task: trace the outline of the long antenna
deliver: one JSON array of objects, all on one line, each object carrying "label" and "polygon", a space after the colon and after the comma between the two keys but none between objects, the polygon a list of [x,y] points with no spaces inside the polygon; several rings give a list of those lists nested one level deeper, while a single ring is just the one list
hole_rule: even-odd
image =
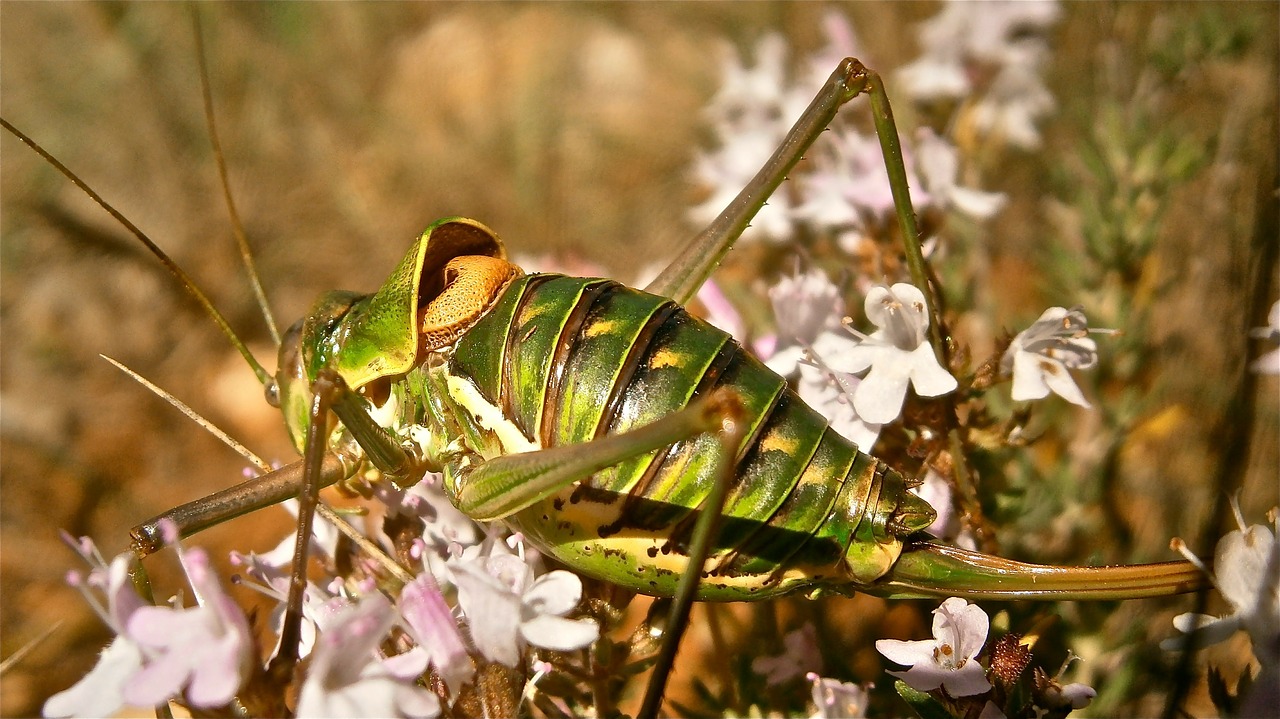
[{"label": "long antenna", "polygon": [[192,5],[192,16],[205,116],[222,189],[238,248],[258,305],[261,310],[274,343],[278,347],[281,341],[279,331],[259,277],[242,223],[234,202],[229,183],[228,172],[217,129],[199,9]]},{"label": "long antenna", "polygon": [[272,380],[271,376],[257,360],[234,332],[225,318],[213,305],[209,298],[175,262],[141,230],[91,188],[73,172],[36,142],[0,116],[0,125],[32,149],[97,203],[139,240],[165,267],[197,301],[250,366],[261,383],[265,385]]}]

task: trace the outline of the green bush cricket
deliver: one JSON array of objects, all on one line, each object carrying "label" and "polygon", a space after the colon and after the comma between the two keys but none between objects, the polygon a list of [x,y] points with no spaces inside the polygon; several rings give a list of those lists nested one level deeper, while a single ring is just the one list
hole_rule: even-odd
[{"label": "green bush cricket", "polygon": [[[915,522],[900,522],[902,533],[908,533],[907,530],[914,526],[914,523],[919,521],[923,516],[919,509],[914,512],[902,512],[896,513],[896,517],[900,519],[903,517],[911,517],[915,516]],[[676,289],[674,284],[672,287],[659,287],[658,289],[667,290],[663,293],[681,300],[686,302],[689,297],[689,293]],[[885,514],[878,523],[884,527],[891,527],[893,524],[892,519],[895,518],[895,512],[891,510]],[[305,429],[306,426],[310,426],[311,420],[308,420],[304,422],[293,421],[294,437],[299,435],[302,433],[297,429]],[[539,406],[535,402],[534,407],[540,407],[542,412],[550,412],[554,413],[559,412],[559,406],[552,406],[552,404],[544,403]],[[952,589],[948,589],[940,585],[935,585],[937,591],[943,594],[963,594],[963,592],[957,591],[952,586]],[[362,444],[367,443],[371,446],[375,444],[376,431],[374,434],[362,436]],[[471,404],[461,403],[460,407],[469,411],[476,411],[474,410],[481,407],[473,402]],[[901,536],[897,536],[891,530],[886,533],[886,538],[892,545],[894,540],[900,540]],[[375,306],[380,309],[384,305],[380,302],[393,302],[388,296],[383,296],[383,300],[375,299],[371,302],[379,303]],[[699,585],[704,588],[698,591],[709,592],[714,590],[709,588],[714,586],[713,583],[705,582]],[[444,373],[450,376],[458,376],[458,372],[462,372],[461,368],[454,367]],[[694,284],[701,279],[699,275],[704,274],[699,270],[691,270],[690,275],[695,277]],[[350,384],[357,389],[361,389],[370,384],[368,380],[365,384],[356,383],[352,383],[348,379],[346,384]],[[416,248],[411,251],[411,256],[415,256],[415,252],[419,253],[419,255],[424,255],[426,249]],[[503,513],[510,509],[509,505],[504,505],[504,507],[498,507],[494,512]],[[464,225],[468,225],[468,223],[456,223],[452,224],[448,224],[440,225],[440,228],[444,228],[447,229],[459,224]],[[675,503],[675,508],[680,509],[691,510],[692,508],[687,505]],[[508,340],[515,333],[515,329],[507,327],[506,334]],[[410,391],[406,386],[396,385],[396,391]],[[495,491],[495,493],[485,493],[503,496],[507,495],[506,491]],[[526,497],[519,501],[514,504],[521,504],[530,499]],[[636,445],[630,445],[625,449],[632,450],[636,450]],[[739,599],[749,595],[733,594],[732,597],[739,597]],[[760,587],[768,586],[764,580],[760,580]],[[411,266],[416,265],[416,260],[413,260],[407,263]],[[247,505],[242,505],[242,507],[238,507],[237,510],[242,510],[247,509]],[[397,375],[397,376],[405,373],[402,371],[398,371],[393,373]],[[449,377],[443,375],[442,376],[446,384]],[[312,462],[312,473],[315,473],[315,464]],[[908,572],[908,568],[902,566],[902,572]],[[869,463],[872,462],[868,457],[862,460]],[[355,426],[355,416],[348,416],[352,418],[352,422]],[[380,375],[371,378],[375,380],[381,379]],[[476,509],[480,505],[475,505],[476,512],[480,514],[480,509]],[[620,577],[616,577],[618,581],[627,581]],[[468,330],[467,336],[479,336],[480,335],[470,335],[470,330]],[[674,591],[672,590],[663,590],[663,594],[667,594],[668,591]],[[872,471],[872,466],[868,465],[868,471]],[[265,502],[265,500],[261,498],[256,502]],[[740,545],[730,545],[730,549]],[[429,397],[425,394],[421,394],[420,397]],[[275,500],[274,496],[270,496],[268,499]],[[782,175],[778,175],[776,179],[780,180]],[[342,402],[342,398],[334,401],[337,402]],[[482,513],[489,513],[488,508]],[[491,375],[488,380],[494,380]],[[465,336],[459,341],[465,340],[466,336]],[[853,527],[846,527],[851,531]],[[727,596],[720,596],[723,600]],[[873,572],[868,572],[868,574],[874,574],[874,570]],[[926,550],[922,549],[922,551],[933,551],[931,550]],[[504,334],[499,331],[498,335]],[[411,349],[410,353],[416,352]],[[1024,590],[1013,590],[1016,592]],[[482,229],[480,234],[484,234]],[[301,354],[306,354],[306,350]],[[369,445],[365,447],[369,450]],[[202,505],[202,507],[207,507],[207,505]],[[570,560],[570,564],[573,564],[572,560]],[[1185,572],[1185,568],[1180,570]],[[254,485],[258,487],[262,485]],[[601,503],[605,505],[609,503]],[[977,592],[981,590],[973,590]],[[1089,590],[1081,590],[1087,592]],[[433,228],[433,231],[438,228]],[[496,398],[490,398],[491,400]]]}]

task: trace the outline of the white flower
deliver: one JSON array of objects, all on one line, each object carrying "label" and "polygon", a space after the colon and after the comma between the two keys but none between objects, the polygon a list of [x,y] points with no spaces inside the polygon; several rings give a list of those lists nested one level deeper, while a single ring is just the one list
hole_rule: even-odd
[{"label": "white flower", "polygon": [[[973,108],[973,123],[979,129],[997,136],[1013,146],[1028,150],[1035,150],[1042,144],[1037,122],[1056,108],[1053,96],[1044,85],[1037,68],[1042,63],[1031,57],[1025,60],[1011,63],[1000,72],[984,97]],[[1022,48],[1031,56],[1039,55],[1039,48],[1033,47]]]},{"label": "white flower", "polygon": [[907,672],[887,672],[920,691],[931,691],[941,687],[951,696],[958,697],[977,695],[989,690],[991,686],[985,676],[985,670],[975,658],[984,645],[989,629],[989,619],[981,609],[960,598],[947,598],[934,612],[933,629],[934,639],[918,641],[877,640],[875,647],[880,653],[895,663],[910,666]]},{"label": "white flower", "polygon": [[553,571],[533,581],[533,570],[520,558],[510,554],[495,553],[489,557],[471,560],[463,559],[450,564],[460,606],[469,619],[471,635],[477,647],[486,658],[512,667],[518,663],[521,651],[520,639],[536,646],[554,650],[566,651],[587,646],[599,636],[599,627],[591,619],[573,620],[562,617],[577,606],[581,598],[582,582],[576,575],[562,570]]},{"label": "white flower", "polygon": [[736,52],[728,46],[722,47],[722,83],[720,89],[710,102],[706,111],[714,119],[745,117],[744,121],[762,125],[771,124],[778,119],[774,110],[783,103],[786,74],[787,43],[781,34],[771,33],[758,40],[754,52],[756,64],[748,69]]},{"label": "white flower", "polygon": [[768,291],[778,329],[778,340],[773,352],[765,358],[767,367],[782,375],[789,376],[796,372],[807,349],[815,345],[826,345],[833,342],[832,350],[839,351],[838,343],[854,344],[840,326],[841,318],[844,313],[844,304],[839,290],[821,270],[812,269],[782,278]]},{"label": "white flower", "polygon": [[1025,401],[1044,398],[1052,391],[1068,401],[1083,407],[1090,406],[1066,369],[1091,369],[1097,362],[1097,344],[1087,336],[1087,320],[1079,308],[1051,307],[1045,311],[1033,325],[1016,336],[1002,358],[1001,369],[1003,374],[1013,373],[1012,400]]},{"label": "white flower", "polygon": [[821,677],[811,671],[806,677],[812,684],[812,697],[816,710],[810,719],[857,719],[865,716],[869,705],[869,695],[866,689],[860,685]]},{"label": "white flower", "polygon": [[[821,25],[827,44],[820,50],[806,59],[807,71],[805,84],[815,90],[826,82],[832,71],[845,57],[856,57],[874,66],[846,16],[834,10],[827,10],[823,16]],[[810,98],[801,96],[799,100],[806,103]]]},{"label": "white flower", "polygon": [[[71,575],[71,584],[81,590],[93,609],[118,636],[105,648],[93,670],[73,686],[50,697],[41,711],[47,717],[92,716],[112,716],[125,704],[124,692],[126,684],[140,671],[143,661],[142,649],[127,635],[127,624],[134,611],[146,605],[134,590],[129,578],[129,570],[132,554],[120,554],[107,566],[91,541],[86,538],[77,542],[64,534],[65,539],[88,561],[95,566],[85,581],[77,574]],[[88,590],[92,587],[104,593],[108,602],[106,607]]]},{"label": "white flower", "polygon": [[[820,230],[836,232],[864,226],[866,218],[879,219],[893,213],[895,205],[880,143],[874,133],[865,134],[852,126],[846,125],[835,128],[824,136],[823,144],[813,158],[813,168],[808,174],[797,177],[804,200],[792,213],[797,219],[806,221]],[[914,173],[914,164],[906,157],[908,184],[913,187],[912,202],[917,210],[932,205],[935,199],[924,190]]]},{"label": "white flower", "polygon": [[[696,223],[705,223],[717,216],[749,181],[785,136],[793,117],[787,117],[792,102],[785,90],[787,45],[781,35],[771,34],[761,39],[756,48],[756,65],[747,68],[734,51],[726,48],[721,89],[708,105],[706,112],[715,128],[721,144],[714,152],[698,156],[693,173],[699,182],[713,191],[704,203],[690,210],[690,218]],[[786,192],[776,192],[756,216],[742,236],[748,240],[761,237],[776,241],[786,241],[792,236],[789,201]]]},{"label": "white flower", "polygon": [[1060,10],[1055,2],[959,2],[952,0],[939,14],[920,25],[919,37],[924,53],[918,60],[900,69],[898,75],[899,86],[912,98],[923,101],[946,99],[958,100],[974,96],[972,121],[977,129],[997,135],[1016,146],[1033,150],[1041,142],[1035,121],[1053,109],[1053,100],[1040,77],[1040,70],[1048,56],[1048,43],[1041,37],[1058,19]]},{"label": "white flower", "polygon": [[822,154],[815,154],[813,161],[815,166],[811,173],[797,178],[802,187],[801,200],[791,211],[791,217],[808,223],[816,228],[838,231],[861,227],[864,223],[854,200],[857,191],[863,185],[854,174],[852,163],[843,159],[829,160]]},{"label": "white flower", "polygon": [[1271,307],[1268,317],[1268,327],[1253,329],[1250,334],[1256,338],[1262,339],[1276,348],[1260,357],[1252,363],[1251,369],[1256,372],[1266,374],[1280,374],[1280,300]]},{"label": "white flower", "polygon": [[142,648],[147,659],[144,667],[125,688],[125,701],[140,706],[157,705],[185,691],[185,697],[193,706],[209,708],[223,706],[232,700],[249,668],[253,644],[247,620],[239,606],[223,592],[204,551],[199,548],[180,550],[179,555],[198,603],[197,607],[182,609],[154,606],[139,607],[130,617],[127,627],[129,636]]},{"label": "white flower", "polygon": [[811,668],[816,669],[820,667],[816,629],[813,624],[807,623],[801,627],[786,634],[783,638],[784,647],[781,654],[755,657],[751,665],[753,672],[765,678],[767,686],[775,686],[783,684],[801,675]]},{"label": "white flower", "polygon": [[[422,523],[423,548],[431,550],[429,556],[443,560],[452,551],[457,552],[480,543],[485,537],[483,530],[449,501],[442,488],[441,475],[429,474],[412,487],[402,491],[395,488],[389,483],[383,483],[375,490],[375,494],[386,506],[389,514],[394,517],[413,517]],[[395,543],[385,532],[380,521],[375,533],[381,543],[389,549],[394,549]],[[438,567],[429,561],[429,566],[433,571]]]},{"label": "white flower", "polygon": [[[1245,526],[1237,500],[1232,498],[1232,507],[1239,529],[1228,533],[1217,544],[1211,578],[1232,609],[1230,614],[1221,618],[1191,613],[1182,614],[1174,618],[1174,626],[1182,632],[1197,634],[1199,646],[1222,642],[1241,629],[1248,633],[1256,656],[1265,669],[1280,666],[1280,547],[1272,530],[1262,525]],[[1179,539],[1173,544],[1189,560],[1209,572]],[[1183,645],[1182,639],[1171,639],[1162,643],[1163,648],[1174,649]]]},{"label": "white flower", "polygon": [[839,289],[818,269],[783,278],[769,292],[778,328],[777,348],[765,357],[767,366],[786,377],[799,373],[798,395],[811,407],[826,417],[832,428],[864,450],[869,451],[879,435],[881,425],[866,422],[853,408],[853,395],[861,380],[853,375],[831,369],[825,358],[838,357],[852,350],[858,344],[840,324],[845,308]]},{"label": "white flower", "polygon": [[916,136],[916,164],[921,174],[924,188],[944,206],[954,206],[958,211],[976,219],[988,219],[1002,208],[1007,198],[1001,193],[989,193],[957,185],[960,167],[959,152],[957,148],[939,136],[930,128],[925,127],[918,130]]},{"label": "white flower", "polygon": [[852,373],[870,370],[858,385],[853,396],[853,407],[864,421],[875,424],[886,424],[897,418],[901,410],[909,383],[920,396],[930,397],[945,394],[954,390],[959,384],[939,363],[930,344],[926,340],[929,321],[923,292],[908,283],[898,283],[890,287],[876,286],[866,295],[865,308],[868,319],[880,329],[838,357],[823,357],[834,370]]},{"label": "white flower", "polygon": [[[280,542],[275,549],[263,554],[230,552],[231,564],[257,583],[240,576],[233,579],[244,586],[276,600],[268,620],[278,639],[273,656],[279,652],[279,639],[283,630],[296,537],[291,534]],[[298,657],[308,657],[313,648],[318,631],[323,631],[338,611],[351,603],[346,597],[335,596],[315,581],[309,579],[303,597],[303,614],[298,641]],[[312,551],[323,557],[334,557],[339,536],[337,528],[317,515],[312,536]],[[297,500],[290,500],[282,504],[290,511],[296,514]],[[334,577],[326,577],[325,583],[333,581]]]},{"label": "white flower", "polygon": [[[753,178],[755,173],[770,156],[783,137],[768,128],[741,129],[721,126],[717,131],[722,140],[722,146],[711,155],[700,156],[695,163],[694,173],[699,183],[711,187],[713,191],[703,203],[689,210],[689,218],[695,223],[706,224],[715,218]],[[793,235],[790,198],[785,191],[776,191],[759,211],[741,235],[742,240],[766,239],[775,242],[787,242]]]},{"label": "white flower", "polygon": [[90,573],[87,584],[106,593],[108,604],[105,608],[81,585],[93,608],[118,635],[102,654],[97,666],[76,685],[49,698],[43,709],[45,716],[107,716],[115,713],[124,703],[138,706],[159,705],[184,692],[187,703],[200,708],[217,708],[232,701],[249,666],[252,644],[247,621],[239,607],[224,592],[211,570],[207,556],[202,550],[179,550],[179,557],[200,606],[187,609],[147,605],[138,597],[129,578],[130,554],[121,554],[107,567],[87,539],[80,554],[99,566]]},{"label": "white flower", "polygon": [[337,717],[360,716],[401,717],[431,717],[439,715],[439,701],[433,693],[416,685],[410,676],[425,669],[425,662],[417,662],[415,667],[406,666],[405,654],[381,662],[376,651],[396,620],[388,600],[376,591],[342,613],[328,630],[321,634],[306,677],[299,694],[297,717]]},{"label": "white flower", "polygon": [[98,662],[92,670],[73,686],[50,697],[43,706],[42,713],[44,717],[75,717],[114,716],[125,703],[123,692],[124,685],[141,669],[143,657],[135,643],[122,635],[117,637],[102,651]]}]

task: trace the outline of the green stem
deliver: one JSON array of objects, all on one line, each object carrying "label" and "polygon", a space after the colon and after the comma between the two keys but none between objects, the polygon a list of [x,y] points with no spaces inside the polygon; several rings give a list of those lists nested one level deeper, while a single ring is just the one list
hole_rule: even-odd
[{"label": "green stem", "polygon": [[946,357],[936,308],[930,288],[915,215],[910,197],[907,176],[899,137],[886,91],[879,74],[869,69],[863,68],[866,78],[866,91],[869,95],[876,132],[881,145],[896,211],[903,236],[906,262],[913,282],[924,293],[929,320],[930,340],[935,353],[940,362],[945,362]]}]

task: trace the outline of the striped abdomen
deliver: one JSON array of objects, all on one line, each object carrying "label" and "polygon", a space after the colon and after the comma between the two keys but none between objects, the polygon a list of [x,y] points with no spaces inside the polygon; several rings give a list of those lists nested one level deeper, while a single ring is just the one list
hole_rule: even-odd
[{"label": "striped abdomen", "polygon": [[[691,315],[671,300],[628,288],[609,280],[536,275],[516,280],[496,306],[459,341],[448,371],[473,379],[479,391],[529,438],[545,447],[579,443],[649,424],[720,386],[734,389],[746,408],[749,436],[737,452],[734,477],[708,576],[700,586],[700,599],[742,597],[743,590],[767,597],[812,583],[870,581],[888,569],[901,545],[889,523],[905,491],[901,477],[830,429],[825,419],[802,402],[780,377],[742,349],[728,334]],[[685,566],[685,552],[699,507],[711,489],[719,460],[716,435],[702,435],[598,473],[589,481],[518,513],[511,522],[544,549],[577,569],[649,594],[670,595]]]}]

